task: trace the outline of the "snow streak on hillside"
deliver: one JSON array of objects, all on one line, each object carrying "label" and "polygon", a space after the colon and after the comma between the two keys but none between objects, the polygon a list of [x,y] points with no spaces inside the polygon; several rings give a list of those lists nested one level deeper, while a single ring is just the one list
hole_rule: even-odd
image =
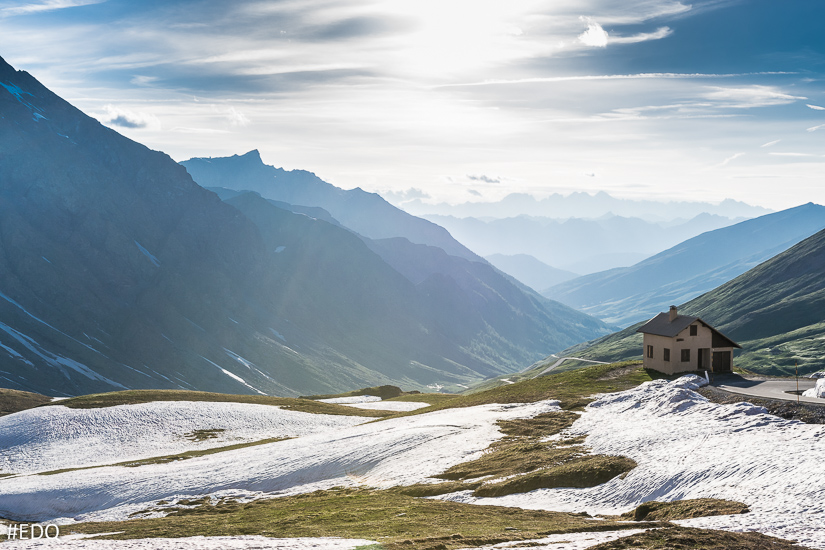
[{"label": "snow streak on hillside", "polygon": [[825,549],[825,508],[822,460],[825,455],[825,426],[789,421],[767,414],[764,408],[745,403],[722,405],[711,403],[693,390],[701,379],[691,376],[670,383],[662,380],[646,383],[634,389],[604,396],[590,405],[585,413],[572,427],[571,431],[588,435],[586,442],[597,453],[625,455],[639,463],[624,479],[616,478],[604,485],[588,489],[537,490],[527,494],[477,500],[462,494],[452,495],[453,500],[537,509],[613,514],[624,512],[648,500],[672,500],[707,497],[735,500],[747,504],[752,511],[748,514],[695,519],[680,522],[687,525],[737,531],[752,530],[786,539],[794,539],[803,545]]}]

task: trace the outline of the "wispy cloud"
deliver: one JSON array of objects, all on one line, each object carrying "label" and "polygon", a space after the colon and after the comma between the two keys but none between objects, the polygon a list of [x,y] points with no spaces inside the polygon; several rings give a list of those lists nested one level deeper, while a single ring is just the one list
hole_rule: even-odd
[{"label": "wispy cloud", "polygon": [[705,98],[726,106],[730,108],[746,109],[790,104],[808,98],[801,96],[795,96],[784,92],[774,86],[756,85],[738,87],[714,87],[704,94]]},{"label": "wispy cloud", "polygon": [[608,39],[611,44],[623,44],[638,43],[653,40],[659,40],[670,36],[674,31],[670,28],[665,26],[660,28],[655,31],[647,33],[640,33],[628,36],[612,36]]},{"label": "wispy cloud", "polygon": [[131,129],[149,129],[158,130],[162,127],[160,121],[155,115],[143,112],[136,112],[109,104],[104,106],[105,114],[98,117],[104,124]]},{"label": "wispy cloud", "polygon": [[774,145],[778,144],[781,140],[776,140],[765,143],[759,147],[763,148],[766,148],[771,147]]},{"label": "wispy cloud", "polygon": [[24,4],[24,5],[0,8],[0,17],[5,16],[15,16],[32,14],[56,10],[96,4],[105,2],[108,0],[49,0],[44,2]]},{"label": "wispy cloud", "polygon": [[725,158],[722,162],[717,165],[721,167],[726,166],[733,161],[746,155],[746,153],[740,152],[734,154],[729,157]]},{"label": "wispy cloud", "polygon": [[813,127],[807,128],[807,131],[810,132],[814,132],[819,130],[825,128],[825,124],[821,124],[823,125],[818,125]]},{"label": "wispy cloud", "polygon": [[806,106],[814,110],[823,111],[825,111],[825,107],[820,106],[816,105],[808,104]]}]

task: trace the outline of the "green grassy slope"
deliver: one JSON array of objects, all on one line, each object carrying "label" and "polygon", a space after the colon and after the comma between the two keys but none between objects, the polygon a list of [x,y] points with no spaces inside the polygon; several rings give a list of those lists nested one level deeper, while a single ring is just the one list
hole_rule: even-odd
[{"label": "green grassy slope", "polygon": [[[679,307],[680,313],[699,316],[742,345],[743,349],[736,354],[735,365],[756,372],[774,375],[793,375],[797,364],[801,374],[825,369],[825,276],[825,230],[820,232],[731,281]],[[642,346],[641,336],[635,332],[638,324],[615,334],[565,350],[565,354],[606,361],[640,357]]]}]

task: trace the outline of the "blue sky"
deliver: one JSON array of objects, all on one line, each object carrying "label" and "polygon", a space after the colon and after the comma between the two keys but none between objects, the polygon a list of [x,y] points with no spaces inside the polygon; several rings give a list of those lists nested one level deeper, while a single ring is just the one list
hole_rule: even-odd
[{"label": "blue sky", "polygon": [[175,0],[157,1],[33,0],[29,3],[0,1],[0,55],[17,68],[26,70],[89,114],[134,139],[181,160],[194,156],[224,156],[258,148],[267,164],[311,170],[336,185],[382,192],[396,201],[423,195],[434,201],[496,200],[511,192],[528,192],[540,197],[556,192],[604,190],[616,196],[717,201],[729,197],[777,209],[810,201],[825,203],[825,132],[825,3],[820,0],[700,0],[690,3],[667,0],[513,0],[301,0],[255,1]]}]

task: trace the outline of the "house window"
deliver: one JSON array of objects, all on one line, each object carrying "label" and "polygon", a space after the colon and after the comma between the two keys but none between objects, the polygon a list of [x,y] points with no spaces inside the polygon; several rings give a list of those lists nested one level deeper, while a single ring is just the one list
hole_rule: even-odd
[{"label": "house window", "polygon": [[647,357],[649,358],[653,358],[653,347],[652,345],[648,345],[647,348]]},{"label": "house window", "polygon": [[670,349],[668,348],[664,348],[664,361],[669,362],[670,360]]},{"label": "house window", "polygon": [[690,362],[690,349],[685,349],[681,350],[681,361],[684,362]]},{"label": "house window", "polygon": [[694,325],[691,325],[690,328],[690,336],[697,336],[698,332],[698,326]]}]

